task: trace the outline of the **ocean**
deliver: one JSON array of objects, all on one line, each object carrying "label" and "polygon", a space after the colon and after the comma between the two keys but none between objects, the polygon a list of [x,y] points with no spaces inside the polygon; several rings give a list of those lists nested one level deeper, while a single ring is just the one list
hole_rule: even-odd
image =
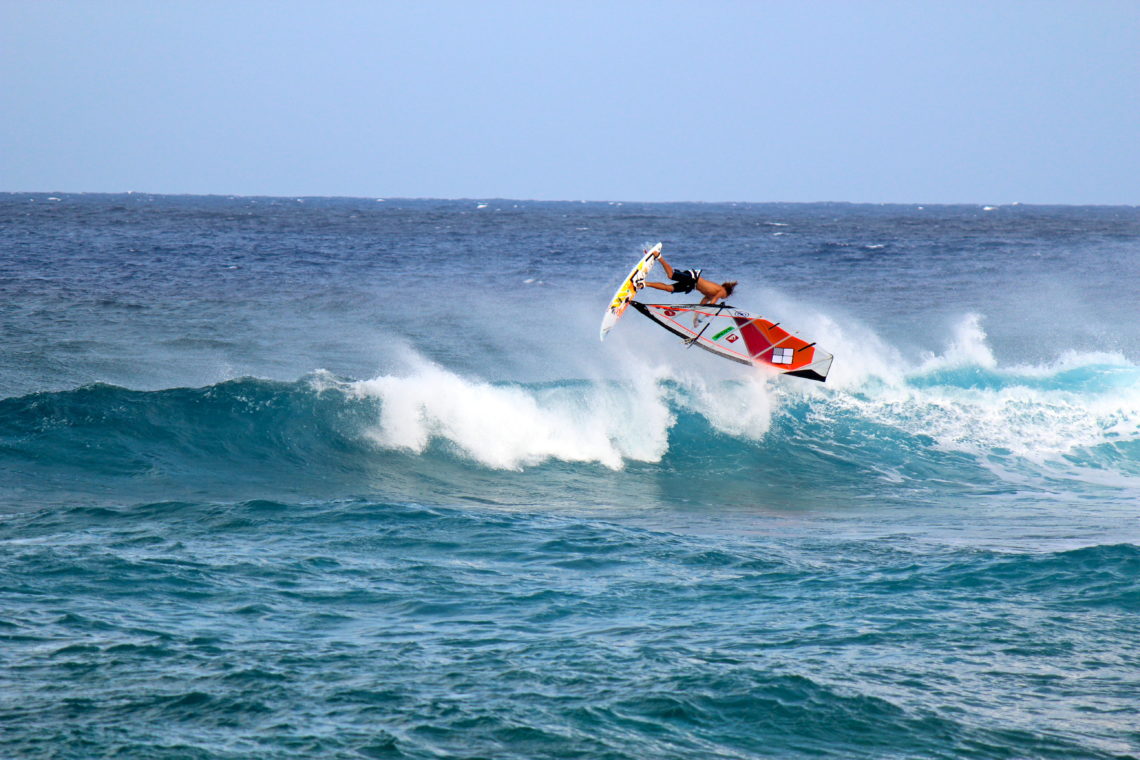
[{"label": "ocean", "polygon": [[[731,204],[220,197],[22,193],[0,195],[0,758],[588,758],[592,760],[758,758],[1140,758],[1140,209],[1133,207]],[[660,241],[670,264],[739,283],[732,304],[778,321],[836,355],[827,383],[772,376],[687,347],[631,309],[603,343],[597,329],[613,291],[645,247]]]}]

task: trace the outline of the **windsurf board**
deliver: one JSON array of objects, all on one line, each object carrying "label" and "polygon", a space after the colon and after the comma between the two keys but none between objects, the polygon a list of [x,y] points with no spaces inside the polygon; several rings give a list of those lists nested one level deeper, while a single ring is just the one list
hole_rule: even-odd
[{"label": "windsurf board", "polygon": [[633,268],[618,288],[603,318],[600,331],[600,340],[604,340],[607,334],[617,323],[638,291],[644,287],[645,279],[654,266],[657,260],[657,255],[661,250],[662,246],[660,242],[651,248],[643,252],[643,256]]}]

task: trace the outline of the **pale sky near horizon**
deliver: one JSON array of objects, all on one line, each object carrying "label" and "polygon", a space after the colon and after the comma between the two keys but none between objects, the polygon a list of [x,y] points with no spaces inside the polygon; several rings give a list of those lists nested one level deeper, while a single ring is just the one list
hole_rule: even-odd
[{"label": "pale sky near horizon", "polygon": [[1034,2],[784,1],[383,2],[55,0],[0,0],[0,191],[90,192],[653,201],[795,201],[1140,204],[1140,0],[1038,0]]}]

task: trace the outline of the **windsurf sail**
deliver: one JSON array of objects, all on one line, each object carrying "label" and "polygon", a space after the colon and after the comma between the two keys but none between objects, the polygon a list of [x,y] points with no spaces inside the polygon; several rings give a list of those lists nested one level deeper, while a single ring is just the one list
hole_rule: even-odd
[{"label": "windsurf sail", "polygon": [[833,360],[833,355],[785,329],[778,323],[726,304],[712,306],[696,304],[647,304],[632,300],[631,305],[646,317],[685,340],[688,345],[696,345],[721,357],[745,364],[765,367],[784,374],[825,382]]}]

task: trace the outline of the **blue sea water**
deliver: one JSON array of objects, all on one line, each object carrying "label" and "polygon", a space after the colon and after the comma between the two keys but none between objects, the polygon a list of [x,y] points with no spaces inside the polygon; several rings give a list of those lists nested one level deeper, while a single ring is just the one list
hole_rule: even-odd
[{"label": "blue sea water", "polygon": [[[1135,758],[1140,750],[1140,209],[1123,207],[672,204],[0,194],[0,758]],[[670,263],[741,283],[732,303],[781,321],[836,354],[827,384],[768,376],[693,350],[631,311],[602,344],[597,329],[611,294],[644,245],[661,240]]]}]

